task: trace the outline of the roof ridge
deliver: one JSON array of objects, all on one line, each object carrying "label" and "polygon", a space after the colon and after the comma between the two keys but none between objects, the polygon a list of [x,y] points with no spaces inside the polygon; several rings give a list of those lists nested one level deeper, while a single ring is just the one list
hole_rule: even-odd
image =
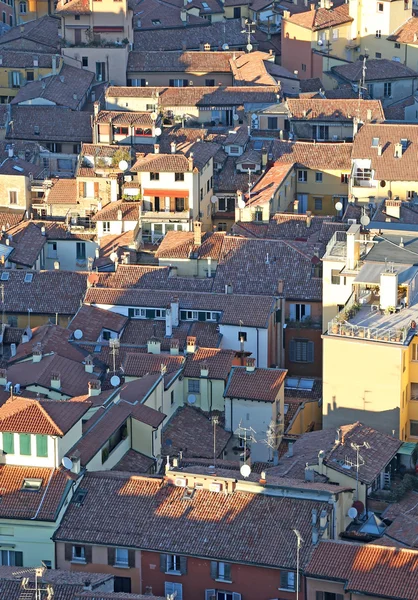
[{"label": "roof ridge", "polygon": [[64,433],[61,429],[55,422],[49,414],[42,404],[40,400],[36,402],[38,402],[38,405],[43,413],[49,421],[56,429],[60,434],[62,437],[64,434]]}]

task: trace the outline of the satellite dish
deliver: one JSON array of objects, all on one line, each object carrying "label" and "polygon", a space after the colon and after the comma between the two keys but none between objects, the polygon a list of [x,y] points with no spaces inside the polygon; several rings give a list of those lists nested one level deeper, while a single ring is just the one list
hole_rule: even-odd
[{"label": "satellite dish", "polygon": [[358,513],[356,508],[355,507],[351,507],[348,511],[348,515],[351,519],[355,519],[356,518]]},{"label": "satellite dish", "polygon": [[233,118],[234,121],[238,121],[239,119],[239,118],[238,114],[234,113]]},{"label": "satellite dish", "polygon": [[194,404],[196,403],[196,396],[193,394],[189,394],[187,399],[189,404],[193,405]]},{"label": "satellite dish", "polygon": [[82,339],[83,335],[83,334],[82,330],[78,329],[74,331],[74,335],[73,333],[75,339],[78,340]]},{"label": "satellite dish", "polygon": [[361,225],[365,226],[364,227],[368,226],[370,222],[370,218],[366,215],[363,215],[360,220]]},{"label": "satellite dish", "polygon": [[152,112],[151,115],[150,114],[152,120],[155,121],[156,121],[157,117],[158,116],[156,112]]},{"label": "satellite dish", "polygon": [[155,130],[155,134],[158,138],[160,136],[162,132],[161,128],[157,127]]},{"label": "satellite dish", "polygon": [[222,46],[222,50],[227,51],[225,50],[229,50],[229,45],[226,43],[225,42]]},{"label": "satellite dish", "polygon": [[318,39],[317,43],[320,47],[321,46],[323,45],[323,41],[320,39]]},{"label": "satellite dish", "polygon": [[121,160],[118,165],[120,170],[122,171],[126,171],[127,170],[129,166],[127,161],[125,160]]},{"label": "satellite dish", "polygon": [[113,375],[110,380],[111,385],[114,387],[115,387],[119,386],[120,382],[120,377],[116,375]]},{"label": "satellite dish", "polygon": [[335,204],[335,208],[337,211],[341,211],[343,209],[343,205],[340,201]]},{"label": "satellite dish", "polygon": [[244,209],[245,207],[245,202],[242,197],[240,198],[239,198],[238,202],[238,206],[240,209]]},{"label": "satellite dish", "polygon": [[241,475],[245,478],[248,478],[251,473],[251,467],[247,464],[243,464],[240,469],[240,471]]},{"label": "satellite dish", "polygon": [[246,48],[248,52],[251,52],[253,48],[252,44],[247,44]]},{"label": "satellite dish", "polygon": [[211,202],[214,204],[218,201],[218,197],[215,195],[214,194],[211,198]]},{"label": "satellite dish", "polygon": [[61,461],[64,468],[68,470],[70,470],[73,468],[73,464],[72,460],[69,458],[70,457],[64,456]]},{"label": "satellite dish", "polygon": [[112,252],[110,255],[110,258],[112,262],[116,262],[116,261],[118,257],[118,256],[116,252]]}]

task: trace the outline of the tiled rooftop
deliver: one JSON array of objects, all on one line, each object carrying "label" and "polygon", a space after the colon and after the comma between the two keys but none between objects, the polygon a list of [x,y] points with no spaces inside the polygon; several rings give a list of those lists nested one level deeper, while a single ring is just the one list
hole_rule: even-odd
[{"label": "tiled rooftop", "polygon": [[233,364],[235,356],[235,351],[215,348],[211,348],[199,347],[194,354],[187,354],[183,374],[185,377],[200,378],[202,365],[208,369],[208,379],[214,379],[227,380]]},{"label": "tiled rooftop", "polygon": [[120,334],[128,323],[128,318],[113,312],[85,305],[83,305],[69,324],[68,328],[72,334],[77,330],[81,330],[83,335],[81,339],[89,341],[97,341],[103,329],[107,329]]},{"label": "tiled rooftop", "polygon": [[286,104],[291,114],[291,119],[312,120],[321,120],[342,121],[347,120],[352,121],[355,117],[359,118],[362,122],[384,121],[385,117],[380,100],[337,99],[331,100],[319,98],[287,98]]},{"label": "tiled rooftop", "polygon": [[234,367],[228,380],[224,395],[226,397],[267,402],[276,402],[283,384],[288,370],[280,369],[267,369],[257,368],[251,371],[244,367]]},{"label": "tiled rooftop", "polygon": [[[387,59],[369,59],[367,62],[367,68],[365,78],[365,82],[393,79],[412,78],[417,78],[417,73],[410,68],[398,62]],[[363,69],[363,60],[358,60],[355,62],[331,67],[332,73],[346,81],[357,83],[361,80]]]},{"label": "tiled rooftop", "polygon": [[180,259],[184,259],[188,258],[192,255],[202,259],[210,257],[214,260],[218,260],[220,255],[223,242],[226,234],[222,232],[210,233],[211,232],[202,233],[202,241],[201,245],[194,245],[194,232],[168,231],[164,237],[155,254],[156,258],[169,259],[167,258]]},{"label": "tiled rooftop", "polygon": [[331,28],[350,23],[353,19],[349,16],[348,4],[343,4],[330,10],[326,8],[313,8],[313,10],[305,10],[304,12],[293,14],[287,19],[290,23],[315,31]]},{"label": "tiled rooftop", "polygon": [[105,221],[118,221],[118,210],[122,211],[122,221],[138,221],[141,207],[139,202],[131,202],[123,200],[118,200],[110,203],[100,210],[98,210],[92,218],[92,222]]},{"label": "tiled rooftop", "polygon": [[[190,73],[199,72],[230,73],[231,69],[229,61],[233,58],[233,53],[224,51],[218,52],[207,52],[203,51],[195,52],[175,52],[153,51],[132,51],[129,55],[127,71],[144,72],[181,72]],[[237,57],[243,53],[237,52],[235,54]]]},{"label": "tiled rooftop", "polygon": [[88,142],[92,141],[91,115],[87,112],[79,111],[73,111],[63,107],[57,106],[19,106],[13,105],[12,112],[13,128],[9,127],[6,138],[10,140],[27,140],[38,141],[39,143],[52,142],[69,142],[73,143]]},{"label": "tiled rooftop", "polygon": [[353,147],[353,143],[330,143],[326,142],[322,143],[281,141],[276,140],[273,149],[273,154],[276,160],[280,162],[295,163],[300,166],[316,169],[344,170],[351,171],[351,154]]}]

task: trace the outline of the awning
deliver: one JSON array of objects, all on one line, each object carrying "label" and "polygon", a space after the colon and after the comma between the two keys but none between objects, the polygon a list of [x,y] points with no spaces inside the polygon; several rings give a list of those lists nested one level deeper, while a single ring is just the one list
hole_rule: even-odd
[{"label": "awning", "polygon": [[[354,283],[371,284],[380,284],[380,275],[385,269],[385,265],[382,263],[366,262],[354,280]],[[415,277],[418,271],[418,266],[410,265],[394,264],[394,269],[398,274],[398,284],[406,283]]]},{"label": "awning", "polygon": [[154,197],[163,197],[188,198],[189,194],[188,190],[173,190],[151,189],[144,189],[143,196]]},{"label": "awning", "polygon": [[123,32],[125,27],[121,26],[94,26],[93,28],[93,32],[96,33],[104,33],[119,32]]},{"label": "awning", "polygon": [[398,448],[397,454],[409,456],[413,456],[412,455],[416,446],[416,443],[412,442],[404,442],[399,449]]}]

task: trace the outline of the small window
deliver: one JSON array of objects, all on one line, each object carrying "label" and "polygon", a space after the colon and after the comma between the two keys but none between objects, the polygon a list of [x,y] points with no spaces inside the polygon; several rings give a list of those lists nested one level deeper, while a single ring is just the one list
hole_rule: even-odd
[{"label": "small window", "polygon": [[377,147],[379,146],[379,142],[380,138],[376,137],[373,137],[372,140],[372,147],[378,148]]},{"label": "small window", "polygon": [[17,191],[9,190],[9,203],[14,205],[18,204],[18,193]]},{"label": "small window", "polygon": [[23,481],[22,488],[21,487],[22,490],[35,491],[39,491],[42,485],[42,479],[29,478],[25,478]]},{"label": "small window", "polygon": [[411,360],[414,361],[418,361],[418,344],[412,344],[412,356]]},{"label": "small window", "polygon": [[246,342],[247,340],[247,332],[239,331],[238,334],[238,341],[242,341]]},{"label": "small window", "polygon": [[408,139],[404,138],[403,137],[400,141],[402,148],[403,152],[404,151],[407,149],[408,145]]},{"label": "small window", "polygon": [[340,180],[342,184],[348,184],[349,180],[349,174],[345,173],[341,173],[341,175]]},{"label": "small window", "polygon": [[28,434],[20,434],[19,437],[20,455],[25,456],[30,456],[31,454],[31,436]]},{"label": "small window", "polygon": [[34,81],[34,71],[27,71],[26,74],[26,78],[28,82],[33,81]]},{"label": "small window", "polygon": [[27,283],[31,283],[33,280],[33,273],[26,273],[24,278],[24,282]]},{"label": "small window", "polygon": [[280,589],[292,591],[296,591],[296,575],[294,572],[290,571],[281,571],[280,574]]},{"label": "small window", "polygon": [[206,79],[205,82],[205,86],[210,87],[214,87],[215,85],[215,80],[213,79]]},{"label": "small window", "polygon": [[336,270],[332,270],[331,273],[331,284],[334,285],[339,285],[342,283],[342,279],[345,284],[345,277],[341,277],[340,272],[341,271]]},{"label": "small window", "polygon": [[410,423],[410,436],[414,437],[418,437],[418,421],[414,420],[415,421],[411,420]]},{"label": "small window", "polygon": [[188,381],[188,392],[191,393],[200,393],[200,380],[198,379],[194,380],[190,379]]},{"label": "small window", "polygon": [[239,154],[240,150],[239,146],[230,146],[230,154]]},{"label": "small window", "polygon": [[381,30],[376,30],[375,37],[379,39],[381,38]]},{"label": "small window", "polygon": [[128,566],[129,564],[129,554],[128,549],[122,548],[116,548],[115,553],[115,564],[119,566]]},{"label": "small window", "polygon": [[339,30],[335,28],[332,33],[334,34],[332,36],[333,38],[335,40],[339,39]]},{"label": "small window", "polygon": [[87,56],[83,56],[82,59],[82,67],[88,67],[88,58]]},{"label": "small window", "polygon": [[109,233],[110,231],[110,222],[103,222],[103,226],[102,224],[103,229],[103,233]]},{"label": "small window", "polygon": [[323,206],[322,199],[323,198],[314,198],[314,207],[316,211],[322,210],[322,204]]},{"label": "small window", "polygon": [[314,363],[314,344],[312,341],[304,339],[293,339],[290,343],[290,355],[289,359],[291,362],[310,363]]},{"label": "small window", "polygon": [[382,57],[382,56],[381,52],[376,52],[375,54],[375,58],[377,59],[381,59]]},{"label": "small window", "polygon": [[400,49],[401,45],[400,43],[394,43],[395,50],[396,49]]},{"label": "small window", "polygon": [[211,577],[217,581],[221,581],[230,582],[231,580],[231,566],[229,563],[212,561],[211,564]]},{"label": "small window", "polygon": [[392,86],[391,82],[388,82],[384,83],[384,97],[387,98],[391,97],[392,91]]},{"label": "small window", "polygon": [[171,391],[170,398],[170,402],[171,406],[174,404],[175,400],[174,395],[174,391]]},{"label": "small window", "polygon": [[377,5],[377,12],[383,12],[384,10],[384,3],[382,2],[378,2]]},{"label": "small window", "polygon": [[323,179],[323,173],[321,172],[316,172],[315,177],[315,181],[318,183],[322,183]]},{"label": "small window", "polygon": [[303,64],[302,62],[301,69],[303,72],[306,72],[307,68],[306,69],[306,64]]},{"label": "small window", "polygon": [[159,173],[154,172],[150,172],[150,180],[153,181],[159,181]]},{"label": "small window", "polygon": [[77,546],[72,546],[72,561],[75,562],[86,562],[85,553],[85,547],[83,546],[75,545]]},{"label": "small window", "polygon": [[161,23],[160,19],[153,19],[152,22],[153,25],[156,26],[161,25]]},{"label": "small window", "polygon": [[166,572],[169,573],[171,572],[176,573],[180,573],[181,571],[180,556],[174,554],[172,555],[167,555],[166,558]]},{"label": "small window", "polygon": [[39,457],[48,457],[48,436],[44,435],[36,435],[36,456]]},{"label": "small window", "polygon": [[175,179],[176,183],[178,181],[184,181],[184,173],[175,173]]},{"label": "small window", "polygon": [[267,126],[268,130],[277,130],[278,126],[278,118],[276,117],[268,117],[267,120]]},{"label": "small window", "polygon": [[418,400],[418,383],[411,383],[411,400]]},{"label": "small window", "polygon": [[14,454],[14,433],[4,432],[3,433],[3,451],[7,454]]},{"label": "small window", "polygon": [[307,171],[305,170],[298,170],[298,182],[302,183],[306,183],[307,181]]},{"label": "small window", "polygon": [[27,12],[27,6],[26,2],[20,2],[19,5],[19,10],[20,14],[26,14]]}]

